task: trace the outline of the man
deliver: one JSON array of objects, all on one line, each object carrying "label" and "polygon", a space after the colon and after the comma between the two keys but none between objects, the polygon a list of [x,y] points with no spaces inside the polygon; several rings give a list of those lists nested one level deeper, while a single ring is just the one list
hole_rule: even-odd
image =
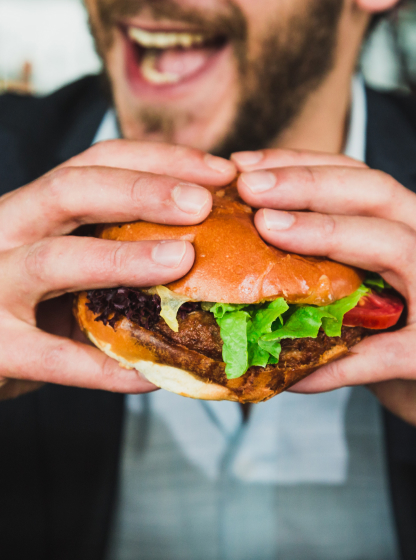
[{"label": "man", "polygon": [[[123,404],[122,396],[52,385],[32,393],[44,383],[125,393],[151,392],[155,387],[84,343],[72,320],[69,291],[118,285],[145,286],[166,283],[182,276],[193,264],[193,251],[190,242],[121,244],[68,234],[85,224],[138,219],[181,224],[200,223],[210,212],[211,198],[204,185],[224,186],[241,170],[238,186],[242,197],[257,209],[256,227],[268,242],[290,251],[325,256],[379,273],[407,299],[407,324],[400,331],[376,336],[361,343],[352,356],[325,367],[296,386],[293,391],[315,393],[352,385],[368,384],[384,406],[407,422],[416,424],[416,390],[414,308],[416,270],[414,263],[416,201],[414,176],[415,112],[413,102],[366,93],[357,81],[351,106],[351,84],[360,48],[374,14],[394,8],[398,0],[257,0],[85,0],[97,46],[104,62],[118,120],[118,130],[93,78],[74,85],[48,99],[24,100],[8,97],[1,100],[2,189],[7,192],[0,201],[1,319],[0,381],[3,401],[0,408],[2,493],[0,526],[7,529],[2,540],[5,558],[102,558],[114,498]],[[326,519],[312,501],[295,537],[286,543],[284,534],[268,540],[273,527],[253,551],[244,546],[244,530],[229,529],[225,517],[219,519],[218,556],[270,558],[282,553],[292,558],[318,558],[367,558],[391,527],[387,513],[361,541],[371,543],[370,549],[355,547],[361,532],[352,503],[334,527],[335,540],[322,548],[324,524],[335,515],[332,507]],[[411,426],[391,415],[386,423],[394,504],[403,558],[414,558],[416,549],[414,536],[416,477],[415,435]],[[302,517],[302,499],[295,504],[289,495],[287,502],[289,524]],[[211,557],[197,543],[186,542],[181,549],[194,558]],[[238,520],[260,490],[246,496],[233,511]],[[362,523],[387,505],[387,500],[365,510]],[[321,521],[313,535],[306,535],[312,516]],[[206,511],[203,502],[189,511],[193,519]],[[125,137],[86,149],[97,139]],[[370,119],[365,150],[365,106]],[[349,528],[341,547],[337,547],[344,526]],[[151,545],[136,553],[151,558]],[[151,542],[165,538],[162,525]],[[372,170],[361,162],[366,152],[366,161],[384,172]],[[391,538],[385,558],[395,556]],[[359,496],[359,484],[354,484],[350,496]],[[343,464],[334,478],[342,483]],[[154,487],[152,504],[162,497]],[[280,540],[283,546],[263,551]],[[158,527],[158,512],[150,527]],[[318,496],[315,486],[307,496]],[[215,487],[220,498],[224,487]]]}]

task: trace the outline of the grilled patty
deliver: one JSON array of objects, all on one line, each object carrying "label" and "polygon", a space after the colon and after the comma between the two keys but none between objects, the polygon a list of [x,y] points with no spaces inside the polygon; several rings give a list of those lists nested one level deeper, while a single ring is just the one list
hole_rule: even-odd
[{"label": "grilled patty", "polygon": [[96,315],[96,320],[108,324],[117,331],[117,322],[125,317],[129,320],[127,327],[130,334],[141,346],[149,350],[157,363],[179,368],[192,373],[206,382],[219,384],[227,387],[237,395],[241,403],[245,401],[243,396],[250,393],[250,388],[256,385],[263,385],[275,393],[286,389],[325,363],[344,354],[364,337],[378,331],[369,331],[360,327],[343,327],[341,337],[328,337],[321,329],[317,338],[285,339],[281,342],[282,350],[278,364],[264,367],[253,366],[239,379],[227,379],[222,354],[223,342],[220,335],[220,329],[212,313],[201,310],[199,304],[185,304],[178,314],[179,332],[173,332],[160,316],[160,305],[154,296],[143,295],[140,291],[127,288],[120,288],[111,290],[97,290],[88,292],[89,301],[88,306]]},{"label": "grilled patty", "polygon": [[[172,331],[162,318],[152,329],[159,333],[166,339],[177,345],[181,345],[204,355],[216,361],[222,362],[222,352],[223,342],[220,335],[220,329],[212,313],[204,311],[196,311],[179,320],[179,332]],[[364,329],[360,327],[343,327],[341,337],[329,337],[321,330],[316,338],[285,339],[281,341],[282,350],[280,355],[279,366],[294,368],[316,362],[322,354],[340,343],[345,344],[348,348],[357,343],[363,337]]]}]

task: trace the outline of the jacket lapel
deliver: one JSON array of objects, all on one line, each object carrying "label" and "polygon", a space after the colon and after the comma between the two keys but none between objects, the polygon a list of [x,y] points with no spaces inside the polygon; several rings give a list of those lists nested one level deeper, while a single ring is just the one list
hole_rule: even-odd
[{"label": "jacket lapel", "polygon": [[381,170],[392,176],[403,185],[416,193],[416,112],[414,99],[407,96],[396,96],[380,93],[367,88],[367,109],[368,113],[367,130],[367,146],[366,161],[370,167]]}]

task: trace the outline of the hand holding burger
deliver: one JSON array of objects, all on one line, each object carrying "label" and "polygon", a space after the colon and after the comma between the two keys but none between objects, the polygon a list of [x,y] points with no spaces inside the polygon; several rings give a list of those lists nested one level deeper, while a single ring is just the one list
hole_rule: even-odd
[{"label": "hand holding burger", "polygon": [[390,176],[343,156],[281,150],[265,150],[261,152],[239,153],[232,158],[243,173],[238,180],[239,193],[247,203],[259,209],[255,219],[257,229],[267,242],[287,251],[296,251],[305,255],[323,256],[380,274],[407,301],[407,315],[404,327],[394,332],[382,333],[366,338],[345,358],[328,364],[292,389],[301,392],[323,392],[350,385],[368,385],[386,407],[409,422],[416,424],[416,368],[415,364],[416,330],[415,326],[416,276],[415,256],[416,238],[416,195],[401,185]]},{"label": "hand holding burger", "polygon": [[33,182],[0,198],[0,266],[2,273],[0,292],[0,400],[13,397],[34,389],[46,382],[123,392],[135,393],[153,390],[154,386],[136,373],[124,369],[96,349],[88,345],[76,326],[72,313],[72,292],[85,289],[102,288],[128,283],[136,287],[169,283],[187,273],[193,263],[194,253],[192,245],[186,241],[173,242],[169,247],[154,240],[127,244],[71,235],[80,224],[141,219],[166,223],[191,225],[202,221],[211,211],[211,193],[199,185],[209,184],[226,185],[235,175],[235,166],[228,161],[207,155],[200,151],[166,144],[129,142],[120,140],[98,144]]},{"label": "hand holding burger", "polygon": [[[350,348],[376,329],[384,329],[396,323],[403,308],[401,300],[390,293],[379,294],[367,287],[364,272],[323,258],[305,257],[283,252],[262,240],[254,226],[255,218],[251,208],[238,196],[236,185],[213,192],[213,211],[202,224],[186,227],[176,227],[140,222],[107,226],[99,231],[102,238],[121,241],[185,239],[193,243],[196,253],[195,265],[185,277],[171,284],[138,291],[127,286],[111,290],[97,290],[81,294],[76,305],[76,313],[82,329],[95,344],[110,356],[119,360],[125,367],[136,368],[157,385],[180,394],[196,398],[236,400],[242,402],[260,402],[278,394],[321,366],[347,353]],[[367,284],[379,289],[383,287],[382,278],[367,278]]]}]

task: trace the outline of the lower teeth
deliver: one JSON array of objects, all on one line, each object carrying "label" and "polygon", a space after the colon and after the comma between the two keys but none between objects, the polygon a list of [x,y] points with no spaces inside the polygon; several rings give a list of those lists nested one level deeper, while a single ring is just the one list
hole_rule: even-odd
[{"label": "lower teeth", "polygon": [[166,84],[172,84],[177,83],[181,78],[176,74],[164,72],[160,72],[156,67],[157,57],[158,57],[157,52],[153,49],[147,49],[141,59],[141,71],[144,78],[150,83],[159,85]]}]

